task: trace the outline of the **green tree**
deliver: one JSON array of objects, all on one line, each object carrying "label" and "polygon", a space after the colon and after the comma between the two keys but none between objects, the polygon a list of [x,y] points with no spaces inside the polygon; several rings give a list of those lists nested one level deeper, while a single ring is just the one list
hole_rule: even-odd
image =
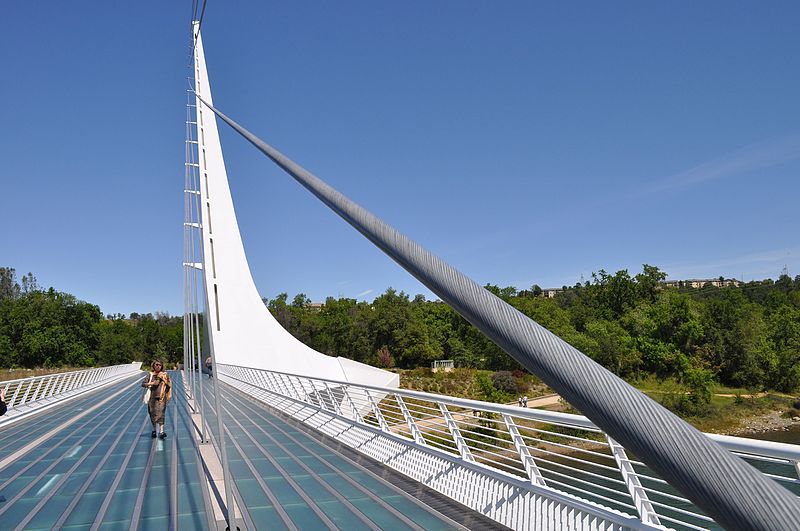
[{"label": "green tree", "polygon": [[14,268],[6,267],[0,267],[0,303],[5,299],[16,299],[20,294],[21,289],[19,285],[16,281],[16,272]]}]

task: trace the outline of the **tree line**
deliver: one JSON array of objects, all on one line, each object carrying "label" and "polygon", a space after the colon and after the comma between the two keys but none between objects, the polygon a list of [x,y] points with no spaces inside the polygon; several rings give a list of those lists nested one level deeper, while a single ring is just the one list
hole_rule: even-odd
[{"label": "tree line", "polygon": [[[612,274],[602,270],[592,275],[591,280],[568,287],[552,298],[541,297],[542,289],[535,285],[522,291],[514,287],[485,286],[490,291],[620,376],[635,380],[652,374],[659,378],[674,378],[687,388],[685,410],[708,401],[710,385],[715,382],[748,389],[792,392],[800,388],[800,276],[750,282],[739,287],[665,288],[666,274],[657,267],[645,264],[641,272],[633,276],[625,269]],[[458,366],[495,370],[519,370],[521,366],[447,305],[388,289],[371,303],[347,298],[328,298],[323,305],[313,305],[302,292],[289,301],[286,292],[265,302],[276,319],[297,338],[319,351],[383,367],[410,368],[429,365],[435,359],[453,359]]]},{"label": "tree line", "polygon": [[[631,276],[626,269],[612,274],[600,269],[589,281],[566,287],[553,298],[542,297],[538,285],[524,290],[487,284],[487,289],[620,376],[635,380],[652,374],[659,378],[673,378],[687,388],[685,409],[708,401],[709,386],[715,382],[755,390],[796,391],[800,386],[800,277],[751,282],[738,287],[668,288],[662,284],[667,275],[656,266],[644,265],[641,272]],[[389,288],[371,302],[329,297],[323,304],[313,304],[302,292],[290,300],[285,292],[264,301],[278,322],[300,340],[318,351],[386,368],[427,367],[433,360],[452,359],[458,366],[499,371],[521,370],[520,365],[443,302],[428,300]],[[69,366],[105,365],[161,357],[169,364],[182,361],[183,319],[163,314],[102,315],[99,307],[63,292],[39,287],[33,274],[24,275],[18,283],[14,269],[0,267],[0,367]]]},{"label": "tree line", "polygon": [[183,318],[162,313],[150,314],[133,313],[128,317],[121,314],[104,316],[98,306],[78,299],[72,294],[39,287],[35,277],[30,272],[18,282],[14,268],[0,267],[0,368],[69,367],[101,366],[147,360],[158,357],[171,364],[182,361],[183,337]]}]

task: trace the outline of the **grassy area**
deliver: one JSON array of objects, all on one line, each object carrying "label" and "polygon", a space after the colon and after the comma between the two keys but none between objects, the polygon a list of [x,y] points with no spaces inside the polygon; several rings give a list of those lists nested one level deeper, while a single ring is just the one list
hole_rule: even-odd
[{"label": "grassy area", "polygon": [[[800,416],[800,408],[794,409],[799,398],[777,393],[764,393],[742,388],[735,388],[718,385],[713,387],[709,404],[693,414],[675,412],[702,431],[721,433],[734,433],[747,430],[751,426],[756,431],[770,428],[781,416],[788,417]],[[527,395],[530,399],[554,392],[534,376],[526,373],[507,373],[502,377],[491,371],[460,368],[447,372],[439,371],[435,373],[426,367],[410,370],[399,370],[401,388],[498,403],[513,403],[520,395]],[[672,379],[659,380],[652,376],[632,384],[658,402],[668,406],[675,403],[675,396],[687,393],[686,389],[678,382]],[[564,401],[546,408],[550,410],[581,414]]]},{"label": "grassy area", "polygon": [[440,371],[434,372],[428,368],[416,368],[418,369],[398,370],[401,388],[451,396],[500,403],[510,403],[515,402],[519,396],[527,395],[529,399],[553,392],[538,379],[532,375],[518,371],[512,372],[503,371],[499,372],[462,368],[457,368],[450,371]]},{"label": "grassy area", "polygon": [[85,367],[62,367],[60,368],[46,368],[24,369],[4,369],[0,370],[0,381],[5,381],[25,378],[73,371],[85,369]]},{"label": "grassy area", "polygon": [[[710,404],[701,411],[694,414],[684,414],[679,411],[675,412],[702,431],[717,433],[731,433],[746,430],[748,425],[756,424],[759,429],[769,429],[769,422],[783,414],[791,417],[797,397],[774,392],[766,393],[744,388],[738,388],[716,385],[711,390]],[[636,387],[658,402],[666,405],[675,401],[669,399],[677,393],[686,393],[685,389],[673,379],[658,380],[652,376],[644,380],[632,382]]]}]

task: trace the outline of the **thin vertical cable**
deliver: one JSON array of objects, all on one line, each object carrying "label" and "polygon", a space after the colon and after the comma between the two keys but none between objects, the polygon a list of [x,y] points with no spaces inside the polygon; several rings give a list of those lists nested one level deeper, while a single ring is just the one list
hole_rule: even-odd
[{"label": "thin vertical cable", "polygon": [[[199,204],[200,187],[199,168],[199,157],[200,127],[198,117],[199,110],[196,105],[195,97],[194,130],[195,131],[192,155],[192,194],[190,198],[190,209],[194,223],[191,244],[192,261],[196,265],[192,269],[193,280],[191,284],[191,299],[194,310],[192,330],[194,335],[193,340],[194,347],[192,352],[193,364],[196,368],[193,372],[199,396],[203,396],[202,360],[202,345],[200,333],[199,315],[200,307],[198,296],[198,275],[203,278],[203,273],[198,271],[196,264],[201,264],[205,267],[202,248],[202,219]],[[201,442],[205,443],[209,440],[204,401],[200,400],[201,422]],[[194,89],[198,88],[196,70],[193,66]],[[199,243],[195,246],[197,239]]]}]

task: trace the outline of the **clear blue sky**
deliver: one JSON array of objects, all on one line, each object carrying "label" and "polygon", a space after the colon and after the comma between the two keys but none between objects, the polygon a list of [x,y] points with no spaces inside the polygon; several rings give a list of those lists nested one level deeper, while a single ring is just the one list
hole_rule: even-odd
[{"label": "clear blue sky", "polygon": [[[775,279],[785,264],[792,275],[800,274],[798,215],[800,178],[800,4],[794,2],[572,3],[496,2],[209,2],[203,28],[215,104],[242,124],[481,283],[518,286],[570,284],[598,269],[638,271],[642,263],[658,264],[673,278],[728,276]],[[182,311],[181,285],[184,112],[190,2],[49,2],[8,2],[0,19],[0,117],[0,264],[36,273],[40,282],[98,304],[104,312]],[[424,288],[230,130],[223,130],[223,147],[246,248],[257,285],[264,296],[304,291],[314,301],[330,295],[371,299],[389,286],[431,296]]]}]

